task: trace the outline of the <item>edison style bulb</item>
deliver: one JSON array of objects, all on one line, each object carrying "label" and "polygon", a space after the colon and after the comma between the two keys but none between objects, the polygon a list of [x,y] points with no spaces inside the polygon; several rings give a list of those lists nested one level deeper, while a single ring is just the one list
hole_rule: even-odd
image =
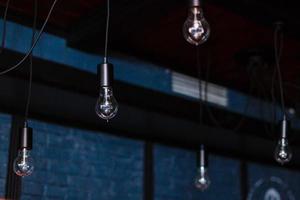
[{"label": "edison style bulb", "polygon": [[208,189],[209,187],[211,182],[207,172],[207,169],[203,166],[202,165],[199,169],[198,173],[195,179],[195,187],[200,190],[203,191]]},{"label": "edison style bulb", "polygon": [[281,138],[277,145],[276,149],[274,154],[276,161],[283,165],[283,164],[287,163],[291,160],[292,156],[292,153],[290,148],[288,144],[288,140],[285,138]]},{"label": "edison style bulb", "polygon": [[202,9],[198,6],[194,6],[190,8],[189,9],[188,17],[186,20],[183,26],[183,34],[185,39],[190,43],[197,46],[207,41],[210,35],[210,27],[208,23],[205,18],[204,18]]},{"label": "edison style bulb", "polygon": [[98,99],[96,103],[95,110],[97,115],[103,119],[108,120],[112,118],[117,114],[118,108],[118,104],[116,100],[113,95],[113,91],[111,87],[101,87],[100,90],[100,94]]},{"label": "edison style bulb", "polygon": [[19,149],[18,155],[14,161],[14,171],[17,175],[22,177],[31,175],[33,173],[34,167],[33,160],[31,156],[30,155],[30,151],[25,148],[24,148],[20,150]]}]

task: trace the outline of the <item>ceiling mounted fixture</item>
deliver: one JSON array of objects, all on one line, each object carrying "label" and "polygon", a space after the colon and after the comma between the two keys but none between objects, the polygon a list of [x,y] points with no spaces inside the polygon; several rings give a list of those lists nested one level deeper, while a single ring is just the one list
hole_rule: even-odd
[{"label": "ceiling mounted fixture", "polygon": [[207,41],[210,35],[210,27],[203,15],[203,11],[200,4],[200,0],[189,0],[188,16],[186,20],[183,25],[183,35],[186,41],[193,45],[197,46]]},{"label": "ceiling mounted fixture", "polygon": [[117,114],[118,110],[118,104],[113,94],[113,86],[112,88],[113,82],[113,65],[109,63],[108,62],[107,52],[108,42],[109,25],[110,15],[110,0],[107,0],[107,12],[106,27],[105,46],[103,63],[99,65],[98,66],[97,74],[98,76],[98,81],[100,85],[99,97],[96,103],[95,107],[95,111],[98,116],[103,119],[107,120],[111,119]]}]

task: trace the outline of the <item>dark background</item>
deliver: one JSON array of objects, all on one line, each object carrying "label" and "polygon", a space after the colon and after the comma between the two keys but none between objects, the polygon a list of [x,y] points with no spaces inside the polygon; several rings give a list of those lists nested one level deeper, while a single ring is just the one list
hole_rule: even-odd
[{"label": "dark background", "polygon": [[[4,113],[1,125],[3,129],[1,151],[2,170],[0,183],[4,195],[12,192],[25,199],[150,199],[156,198],[165,200],[206,198],[211,199],[246,199],[248,193],[259,179],[269,180],[274,175],[284,182],[282,196],[291,188],[297,200],[297,187],[299,180],[299,148],[300,140],[298,127],[299,75],[299,36],[297,4],[293,1],[217,1],[212,0],[204,2],[203,7],[207,19],[211,26],[212,32],[210,40],[200,47],[201,68],[209,82],[217,84],[227,91],[227,105],[204,104],[203,109],[203,124],[199,123],[199,103],[197,99],[175,93],[172,87],[173,72],[178,72],[193,78],[198,78],[195,48],[186,43],[182,36],[181,27],[186,17],[186,2],[160,1],[153,0],[112,2],[112,16],[109,47],[112,62],[115,66],[115,95],[121,107],[117,117],[108,124],[97,118],[94,112],[94,104],[97,98],[96,65],[100,63],[103,47],[106,5],[104,1],[62,1],[58,3],[45,33],[34,52],[34,69],[33,92],[30,116],[33,120],[31,124],[35,130],[34,141],[35,145],[33,153],[36,161],[36,170],[33,176],[21,181],[12,175],[11,164],[16,148],[16,131],[23,116],[28,76],[28,63],[0,79],[0,111]],[[281,65],[287,106],[296,112],[292,115],[293,126],[289,131],[290,143],[294,153],[292,163],[280,167],[272,158],[278,135],[278,120],[268,116],[272,103],[278,106],[278,81],[275,79],[275,103],[271,99],[272,76],[274,71],[273,42],[273,23],[279,20],[284,21],[284,48]],[[6,47],[1,60],[1,70],[20,59],[27,50],[30,43],[33,1],[11,1],[8,17]],[[192,182],[195,171],[196,151],[200,144],[205,144],[211,153],[210,161],[211,189],[204,193],[195,192]],[[52,1],[39,1],[39,25],[43,22]],[[260,59],[250,67],[253,56]],[[3,10],[6,1],[0,1]],[[234,129],[242,120],[241,127]],[[12,123],[11,132],[8,126]]]}]

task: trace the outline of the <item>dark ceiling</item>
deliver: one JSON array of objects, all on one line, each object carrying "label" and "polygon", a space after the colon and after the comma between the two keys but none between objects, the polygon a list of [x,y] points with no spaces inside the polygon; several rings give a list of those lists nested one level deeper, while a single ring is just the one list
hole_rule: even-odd
[{"label": "dark ceiling", "polygon": [[[272,0],[245,0],[241,1],[235,0],[228,1],[220,0],[206,0],[204,4],[205,15],[211,27],[211,36],[208,42],[200,47],[200,54],[202,66],[205,71],[210,65],[210,81],[246,92],[253,81],[257,90],[254,94],[258,96],[269,96],[270,85],[273,69],[273,23],[281,19],[285,24],[284,48],[281,65],[287,94],[286,96],[290,105],[295,106],[300,98],[298,90],[300,83],[298,76],[300,72],[300,50],[299,23],[300,14],[297,9],[299,5],[295,1]],[[125,0],[121,1],[112,1],[112,13],[110,43],[110,50],[136,56],[154,63],[162,64],[167,67],[186,74],[197,76],[196,59],[196,52],[194,47],[190,45],[183,39],[181,29],[187,13],[185,1],[159,0]],[[63,36],[68,40],[68,44],[72,47],[91,52],[101,53],[103,48],[106,7],[104,0],[60,0],[53,14],[47,31]],[[26,0],[20,1],[11,0],[9,15],[14,20],[28,24],[32,19],[33,1]],[[257,66],[254,73],[250,73],[246,66],[238,58],[244,58],[249,50],[256,52],[264,58],[270,67]],[[48,0],[39,0],[39,7],[40,22],[42,22],[52,2]],[[4,8],[6,1],[0,0],[0,5]],[[265,88],[262,92],[261,85]]]}]

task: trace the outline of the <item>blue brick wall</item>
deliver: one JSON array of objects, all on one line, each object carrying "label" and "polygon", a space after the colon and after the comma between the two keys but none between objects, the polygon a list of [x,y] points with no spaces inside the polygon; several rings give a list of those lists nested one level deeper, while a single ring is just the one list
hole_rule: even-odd
[{"label": "blue brick wall", "polygon": [[240,200],[240,192],[239,175],[239,168],[240,162],[212,155],[209,157],[209,172],[212,183],[210,188],[204,192],[199,192],[194,188],[193,183],[196,171],[196,152],[173,148],[157,145],[154,150],[155,162],[155,166],[154,170],[155,174],[155,200],[192,200],[196,199],[215,200]]},{"label": "blue brick wall", "polygon": [[6,182],[8,157],[8,152],[10,136],[11,121],[11,117],[7,115],[0,114],[0,158],[0,198],[4,196],[5,194],[5,186]]},{"label": "blue brick wall", "polygon": [[[143,200],[143,154],[144,142],[120,138],[109,135],[33,121],[31,125],[34,129],[34,149],[33,153],[36,169],[33,175],[23,179],[22,200],[72,200],[99,200],[113,200],[118,199],[127,200]],[[196,170],[196,159],[195,152],[155,144],[154,153],[155,191],[155,200],[192,200],[196,199],[215,200],[240,200],[240,183],[239,170],[240,162],[214,155],[209,156],[209,172],[212,182],[211,186],[207,192],[198,192],[193,186],[193,180]],[[248,162],[247,168],[248,172],[248,186],[250,191],[259,180],[268,180],[274,177],[279,178],[292,193],[295,199],[299,199],[300,172],[287,170],[283,168],[266,166]],[[11,117],[0,113],[0,198],[4,196],[5,186]]]},{"label": "blue brick wall", "polygon": [[[22,200],[105,200],[143,200],[143,142],[111,136],[105,134],[65,127],[32,120],[30,124],[34,129],[34,149],[33,153],[36,169],[33,175],[23,179]],[[200,192],[193,187],[193,182],[196,171],[196,152],[159,145],[154,145],[155,200],[194,200],[198,199],[213,200],[241,200],[240,187],[240,162],[238,161],[210,154],[209,161],[209,173],[212,183],[208,191]],[[273,177],[280,178],[292,193],[295,199],[299,199],[300,172],[287,170],[283,168],[266,166],[253,163],[247,163],[249,192],[259,180],[268,180]],[[0,198],[4,196],[5,186],[11,117],[7,115],[0,114]],[[262,195],[266,191],[261,190]]]},{"label": "blue brick wall", "polygon": [[141,200],[143,195],[143,143],[138,141],[130,140],[93,132],[54,125],[36,121],[29,123],[34,129],[34,147],[33,156],[35,160],[35,171],[32,176],[23,179],[22,200],[54,200],[58,199],[69,200]]}]

